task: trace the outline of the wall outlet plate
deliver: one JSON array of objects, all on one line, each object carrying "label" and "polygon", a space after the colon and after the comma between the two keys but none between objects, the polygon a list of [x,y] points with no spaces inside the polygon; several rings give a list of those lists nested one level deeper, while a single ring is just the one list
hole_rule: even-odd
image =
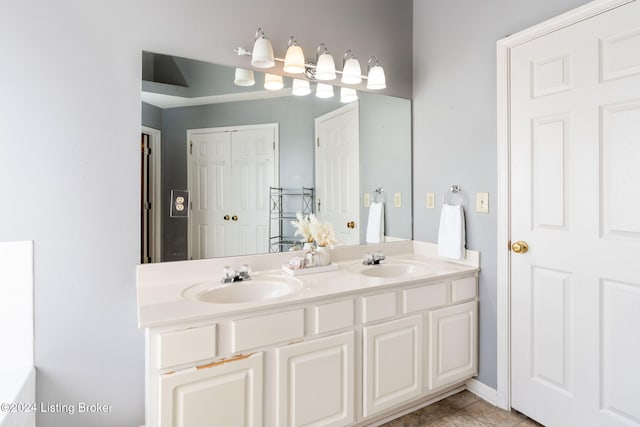
[{"label": "wall outlet plate", "polygon": [[181,190],[171,190],[171,202],[170,217],[178,217],[187,218],[189,215],[189,192]]},{"label": "wall outlet plate", "polygon": [[395,193],[394,196],[394,207],[399,208],[402,206],[402,198],[401,193]]}]

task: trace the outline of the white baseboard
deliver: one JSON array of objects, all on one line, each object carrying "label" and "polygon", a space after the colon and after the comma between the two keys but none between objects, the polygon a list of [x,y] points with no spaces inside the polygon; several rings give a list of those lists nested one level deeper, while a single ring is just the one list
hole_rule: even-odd
[{"label": "white baseboard", "polygon": [[481,382],[474,378],[467,380],[466,384],[467,390],[491,404],[495,406],[497,405],[497,390],[490,387]]}]

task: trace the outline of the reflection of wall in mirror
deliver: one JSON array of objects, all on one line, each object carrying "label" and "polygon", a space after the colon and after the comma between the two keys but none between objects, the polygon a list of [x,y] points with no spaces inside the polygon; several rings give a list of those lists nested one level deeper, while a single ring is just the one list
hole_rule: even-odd
[{"label": "reflection of wall in mirror", "polygon": [[[162,179],[163,197],[168,197],[169,188],[187,188],[186,166],[187,162],[186,139],[187,129],[192,129],[276,122],[280,124],[280,186],[294,188],[305,186],[314,187],[314,118],[340,107],[337,98],[330,100],[319,100],[312,96],[300,97],[289,97],[222,103],[199,106],[161,109],[146,103],[142,105],[142,125],[162,129]],[[386,208],[386,235],[401,238],[411,238],[411,109],[409,100],[360,92],[360,133],[361,195],[381,186],[391,193],[400,192],[404,195],[402,208],[394,208],[390,202]],[[173,219],[163,210],[162,235],[162,261],[184,260],[187,256],[187,225]],[[362,242],[369,210],[361,209],[360,228]],[[293,206],[286,209],[296,210]]]}]

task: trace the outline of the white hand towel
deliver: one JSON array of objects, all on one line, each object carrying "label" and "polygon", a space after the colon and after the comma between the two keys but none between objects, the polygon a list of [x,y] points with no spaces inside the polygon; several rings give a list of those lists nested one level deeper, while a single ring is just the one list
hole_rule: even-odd
[{"label": "white hand towel", "polygon": [[366,243],[382,243],[384,234],[384,207],[383,202],[373,202],[370,206],[367,229],[366,234]]},{"label": "white hand towel", "polygon": [[451,205],[445,204],[442,208],[440,220],[438,239],[438,254],[443,257],[454,259],[462,259],[466,256],[465,239],[465,228],[464,213],[462,205]]}]

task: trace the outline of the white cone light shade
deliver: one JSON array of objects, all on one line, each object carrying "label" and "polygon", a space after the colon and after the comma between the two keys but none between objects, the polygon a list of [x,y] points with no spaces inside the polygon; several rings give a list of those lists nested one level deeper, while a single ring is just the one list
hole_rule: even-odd
[{"label": "white cone light shade", "polygon": [[315,78],[318,80],[327,81],[336,79],[335,63],[332,55],[328,53],[324,53],[319,56],[316,67]]},{"label": "white cone light shade", "polygon": [[257,68],[270,68],[275,66],[275,63],[273,49],[270,41],[265,37],[259,37],[254,44],[252,55],[251,65]]},{"label": "white cone light shade", "polygon": [[321,98],[330,98],[334,96],[333,86],[328,84],[318,83],[316,89],[316,97]]},{"label": "white cone light shade", "polygon": [[266,73],[265,76],[265,81],[264,88],[268,90],[279,90],[283,88],[284,87],[283,80],[282,76]]},{"label": "white cone light shade", "polygon": [[235,68],[235,74],[234,83],[238,86],[245,86],[243,87],[252,86],[256,83],[255,82],[253,71],[241,68]]},{"label": "white cone light shade", "polygon": [[368,74],[367,89],[376,90],[382,89],[386,88],[386,80],[384,71],[382,67],[377,65],[370,69]]},{"label": "white cone light shade", "polygon": [[310,94],[311,92],[310,86],[308,80],[294,79],[293,82],[292,90],[292,94],[296,96],[304,96]]},{"label": "white cone light shade", "polygon": [[286,53],[284,62],[283,71],[293,74],[300,74],[305,72],[305,60],[302,48],[297,45],[293,45],[288,48]]},{"label": "white cone light shade", "polygon": [[357,100],[358,96],[356,90],[352,88],[341,87],[340,92],[340,102],[343,103],[349,103]]},{"label": "white cone light shade", "polygon": [[341,79],[342,83],[349,84],[357,84],[361,83],[362,79],[361,74],[361,67],[359,61],[355,58],[350,58],[345,62]]}]

